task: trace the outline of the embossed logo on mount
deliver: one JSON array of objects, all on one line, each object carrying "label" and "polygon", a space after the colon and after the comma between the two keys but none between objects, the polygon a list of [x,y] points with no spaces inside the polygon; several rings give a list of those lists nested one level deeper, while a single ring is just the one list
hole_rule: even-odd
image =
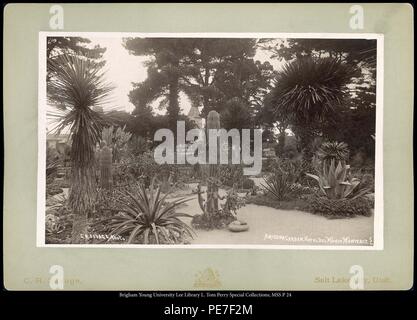
[{"label": "embossed logo on mount", "polygon": [[197,288],[219,288],[222,286],[219,278],[219,274],[218,271],[213,269],[209,267],[203,271],[199,271],[196,275],[196,279],[194,283],[194,287]]}]

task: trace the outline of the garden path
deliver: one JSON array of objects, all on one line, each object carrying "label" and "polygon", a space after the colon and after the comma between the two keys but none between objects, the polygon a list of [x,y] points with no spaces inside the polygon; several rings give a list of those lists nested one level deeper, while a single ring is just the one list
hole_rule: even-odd
[{"label": "garden path", "polygon": [[[190,242],[193,244],[231,244],[246,245],[244,244],[268,245],[272,244],[277,245],[369,245],[373,234],[373,216],[369,217],[359,216],[353,218],[335,219],[329,219],[322,216],[296,210],[281,210],[253,204],[249,204],[238,210],[238,218],[250,224],[247,232],[234,233],[227,230],[228,229],[207,231],[203,230],[195,230],[196,234],[195,238]],[[198,204],[197,196],[195,194],[190,202],[179,211],[192,215],[201,214],[201,210]],[[183,220],[189,224],[192,220],[188,218]],[[224,194],[223,189],[221,193]]]}]

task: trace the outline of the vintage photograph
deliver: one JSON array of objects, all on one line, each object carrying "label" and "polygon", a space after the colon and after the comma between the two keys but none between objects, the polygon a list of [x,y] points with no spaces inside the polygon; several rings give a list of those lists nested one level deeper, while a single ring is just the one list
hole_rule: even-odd
[{"label": "vintage photograph", "polygon": [[137,247],[208,248],[212,247],[290,249],[381,249],[383,237],[382,174],[382,99],[381,76],[383,72],[382,37],[375,35],[348,34],[166,34],[41,32],[39,36],[39,101],[38,246]]}]

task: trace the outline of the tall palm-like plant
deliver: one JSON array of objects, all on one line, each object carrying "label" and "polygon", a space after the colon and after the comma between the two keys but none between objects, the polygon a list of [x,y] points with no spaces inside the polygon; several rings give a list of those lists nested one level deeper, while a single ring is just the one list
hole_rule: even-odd
[{"label": "tall palm-like plant", "polygon": [[55,131],[69,130],[71,138],[71,186],[69,196],[69,205],[73,212],[74,217],[73,222],[72,243],[82,243],[82,234],[86,233],[88,215],[92,210],[95,191],[94,166],[94,152],[96,144],[100,139],[102,127],[105,122],[101,114],[93,111],[92,107],[100,105],[106,101],[112,89],[104,80],[102,67],[90,59],[67,54],[63,55],[51,61],[50,67],[53,75],[47,88],[49,101],[59,109],[57,126]]},{"label": "tall palm-like plant", "polygon": [[275,110],[278,120],[290,123],[293,129],[299,137],[302,147],[306,147],[312,139],[312,134],[318,123],[332,119],[336,114],[338,107],[342,105],[349,81],[356,73],[356,69],[351,66],[336,59],[327,58],[317,59],[309,57],[299,58],[284,66],[277,76],[274,88],[272,90],[269,98]]}]

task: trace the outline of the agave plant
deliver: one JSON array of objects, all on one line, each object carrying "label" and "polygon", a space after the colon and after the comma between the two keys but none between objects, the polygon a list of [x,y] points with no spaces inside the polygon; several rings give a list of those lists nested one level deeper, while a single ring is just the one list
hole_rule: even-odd
[{"label": "agave plant", "polygon": [[87,223],[87,217],[94,207],[95,181],[94,177],[95,147],[100,140],[101,131],[104,124],[104,120],[101,114],[92,109],[104,103],[112,89],[104,80],[104,75],[101,71],[101,66],[90,59],[64,53],[50,62],[50,66],[52,77],[48,83],[47,90],[49,103],[57,107],[55,113],[49,112],[48,117],[54,117],[57,122],[55,129],[58,133],[64,130],[69,130],[71,139],[71,187],[69,197],[69,203],[74,215],[72,238],[73,243],[82,242],[81,234],[86,233]]},{"label": "agave plant", "polygon": [[331,161],[333,159],[337,161],[341,161],[343,163],[348,160],[349,156],[349,149],[347,144],[343,142],[324,142],[319,148],[317,152],[317,155],[319,158],[323,163],[327,163]]},{"label": "agave plant", "polygon": [[333,158],[330,162],[330,167],[323,163],[323,171],[319,175],[315,175],[307,173],[308,176],[316,180],[322,193],[330,199],[354,199],[370,193],[370,187],[361,185],[361,180],[355,178],[351,178],[349,173],[350,167],[340,161],[335,166],[335,161]]},{"label": "agave plant", "polygon": [[185,198],[178,199],[171,202],[165,201],[170,192],[162,195],[159,184],[155,189],[155,179],[154,177],[148,190],[143,183],[136,183],[133,193],[127,190],[123,193],[119,191],[121,197],[117,201],[120,206],[119,213],[115,216],[109,219],[109,224],[107,226],[111,231],[110,236],[119,236],[127,238],[127,243],[132,243],[138,239],[138,237],[143,237],[143,243],[147,244],[151,242],[153,236],[157,244],[160,244],[162,239],[169,243],[176,243],[182,239],[184,234],[193,238],[193,230],[179,218],[186,217],[193,218],[189,214],[176,212],[178,206],[190,200]]}]

